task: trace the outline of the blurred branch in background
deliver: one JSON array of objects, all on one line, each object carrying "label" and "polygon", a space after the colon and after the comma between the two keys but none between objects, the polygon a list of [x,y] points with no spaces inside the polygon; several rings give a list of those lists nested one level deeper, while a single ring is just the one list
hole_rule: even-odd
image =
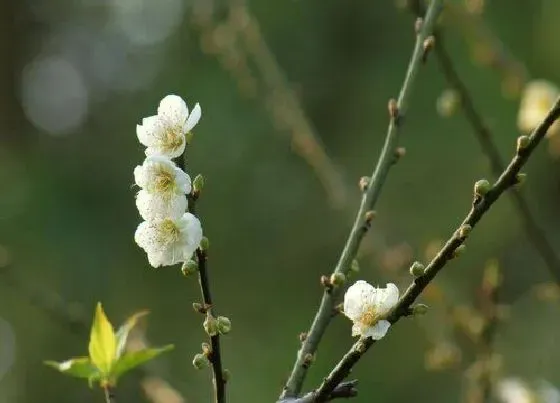
[{"label": "blurred branch in background", "polygon": [[[2,284],[5,288],[9,288],[18,295],[27,300],[34,306],[43,312],[56,323],[62,326],[71,333],[78,336],[85,341],[89,337],[90,327],[90,319],[82,305],[78,303],[65,301],[59,294],[51,290],[30,285],[16,274],[13,265],[8,258],[6,262],[0,264],[0,275],[3,279]],[[185,401],[181,394],[156,373],[147,366],[137,367],[137,371],[140,376],[139,383],[146,397],[153,403],[184,403]],[[136,350],[149,347],[143,331],[135,330],[127,341],[127,350]]]},{"label": "blurred branch in background", "polygon": [[[216,10],[213,0],[196,0],[193,9],[193,22],[201,33],[201,46],[204,52],[216,56],[223,67],[236,79],[241,93],[252,98],[264,98],[264,103],[277,130],[290,132],[292,148],[309,164],[326,190],[329,201],[334,207],[341,208],[347,203],[347,187],[339,171],[327,154],[319,136],[315,132],[297,96],[292,89],[282,69],[262,34],[257,20],[252,14],[243,0],[230,0],[226,19],[222,22],[216,21]],[[260,88],[264,89],[260,95]]]},{"label": "blurred branch in background", "polygon": [[[446,50],[443,35],[440,29],[434,33],[435,39],[435,55],[443,75],[448,83],[457,93],[460,107],[473,130],[472,130],[484,153],[488,158],[493,175],[497,177],[503,172],[505,165],[501,158],[500,153],[491,133],[477,109],[467,87],[463,82]],[[560,260],[545,234],[536,222],[526,201],[518,189],[512,189],[511,196],[519,216],[523,224],[527,238],[542,258],[555,280],[560,283]],[[496,59],[495,64],[504,68],[508,66],[517,73],[516,77],[525,79],[526,75],[519,63],[512,59],[508,53],[495,51],[492,53]],[[416,16],[422,16],[424,11],[420,0],[409,0],[409,7]],[[459,7],[447,3],[447,7],[458,13]],[[490,41],[495,44],[497,49],[502,49],[503,45],[498,47],[497,40]]]}]

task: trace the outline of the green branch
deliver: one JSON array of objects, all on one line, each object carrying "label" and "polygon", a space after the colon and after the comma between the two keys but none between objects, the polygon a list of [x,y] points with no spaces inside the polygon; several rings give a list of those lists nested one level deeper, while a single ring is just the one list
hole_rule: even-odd
[{"label": "green branch", "polygon": [[[542,140],[550,127],[560,116],[560,98],[558,98],[544,120],[525,141],[522,147],[518,146],[517,153],[495,183],[486,191],[476,194],[471,209],[458,228],[426,268],[424,274],[414,279],[388,318],[393,325],[402,317],[410,315],[411,305],[449,260],[453,259],[457,250],[464,242],[466,238],[483,216],[504,192],[514,185],[518,183],[518,174],[536,147]],[[322,402],[327,401],[329,395],[348,375],[352,368],[375,342],[370,338],[360,338],[344,356],[316,390],[312,392],[312,399],[304,402]],[[302,403],[295,399],[294,403]]]},{"label": "green branch", "polygon": [[[430,43],[429,39],[443,5],[443,0],[433,0],[430,5],[425,18],[418,28],[416,42],[403,85],[396,103],[390,103],[391,120],[387,132],[385,143],[370,181],[364,192],[358,213],[348,239],[335,269],[335,273],[347,274],[356,255],[362,240],[369,226],[370,218],[368,212],[372,210],[378,199],[390,169],[394,162],[399,136],[399,128],[403,120],[418,72],[423,64]],[[293,398],[299,395],[309,366],[309,357],[313,357],[324,333],[331,319],[336,303],[342,291],[340,288],[325,287],[321,303],[308,333],[298,353],[297,358],[291,373],[282,393],[280,399]]]}]

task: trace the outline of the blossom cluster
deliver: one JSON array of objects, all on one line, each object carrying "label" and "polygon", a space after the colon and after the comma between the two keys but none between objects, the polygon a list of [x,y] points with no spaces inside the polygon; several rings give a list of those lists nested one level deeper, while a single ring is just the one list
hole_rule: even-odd
[{"label": "blossom cluster", "polygon": [[136,197],[136,205],[143,220],[139,225],[135,233],[135,241],[146,252],[150,265],[154,267],[167,266],[188,261],[199,246],[202,238],[202,228],[199,220],[187,210],[188,204],[187,196],[192,192],[191,177],[172,160],[184,154],[188,135],[201,118],[201,109],[198,102],[190,113],[185,101],[177,95],[169,95],[162,99],[157,110],[157,115],[146,117],[136,129],[139,142],[146,147],[146,160],[134,169],[135,183],[140,189]]}]

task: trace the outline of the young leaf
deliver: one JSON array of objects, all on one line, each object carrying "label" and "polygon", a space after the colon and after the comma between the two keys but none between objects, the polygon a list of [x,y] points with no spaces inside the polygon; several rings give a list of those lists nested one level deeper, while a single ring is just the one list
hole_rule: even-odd
[{"label": "young leaf", "polygon": [[99,370],[103,376],[109,373],[113,362],[116,357],[116,337],[112,326],[104,312],[101,303],[98,303],[96,309],[95,315],[91,330],[89,345],[89,353],[91,361]]},{"label": "young leaf", "polygon": [[112,368],[111,377],[115,380],[123,374],[140,365],[153,359],[163,353],[171,350],[175,347],[172,345],[168,345],[160,348],[150,348],[137,351],[124,353],[117,361]]},{"label": "young leaf", "polygon": [[136,313],[127,319],[123,325],[121,325],[116,333],[116,341],[117,345],[116,354],[116,360],[123,354],[126,344],[128,336],[130,332],[134,327],[137,323],[140,318],[148,314],[148,311],[143,311]]},{"label": "young leaf", "polygon": [[93,377],[94,378],[99,375],[97,368],[93,365],[88,357],[80,357],[78,358],[74,358],[63,362],[49,361],[45,361],[44,364],[57,370],[68,375],[80,378],[84,378],[88,379]]}]

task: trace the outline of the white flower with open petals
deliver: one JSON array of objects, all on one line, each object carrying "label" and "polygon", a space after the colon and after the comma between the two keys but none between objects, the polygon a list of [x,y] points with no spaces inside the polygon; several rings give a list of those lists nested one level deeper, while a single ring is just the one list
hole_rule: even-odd
[{"label": "white flower with open petals", "polygon": [[174,163],[166,157],[160,156],[151,156],[146,158],[143,164],[135,168],[134,175],[136,184],[142,188],[137,195],[136,201],[137,207],[143,219],[150,221],[157,220],[161,220],[165,218],[180,218],[184,213],[187,206],[187,200],[185,195],[191,193],[191,180],[188,174],[184,172]]},{"label": "white flower with open petals", "polygon": [[[556,85],[546,80],[533,80],[524,87],[518,115],[518,126],[521,131],[525,133],[529,133],[535,129],[544,119],[557,98],[560,94],[560,91]],[[559,123],[555,122],[547,133],[549,136],[559,131],[560,127]]]},{"label": "white flower with open petals", "polygon": [[185,101],[180,97],[176,95],[169,95],[161,100],[156,115],[144,118],[141,125],[137,125],[137,136],[140,142],[147,147],[146,152],[146,156],[157,155],[162,155],[171,158],[175,158],[179,156],[184,152],[186,144],[186,139],[185,135],[193,129],[201,118],[201,109],[198,102],[190,113]]},{"label": "white flower with open petals", "polygon": [[180,262],[188,261],[199,246],[202,238],[202,229],[200,221],[191,213],[185,213],[182,217],[176,220],[170,219],[165,219],[161,221],[145,221],[140,223],[135,233],[135,240],[138,245],[146,251],[150,265],[154,267],[167,266],[173,265]]},{"label": "white flower with open petals", "polygon": [[360,280],[348,288],[344,297],[343,312],[353,323],[352,332],[352,336],[357,336],[370,337],[375,340],[378,340],[385,336],[390,326],[390,322],[385,319],[387,315],[397,303],[399,298],[399,290],[395,284],[389,283],[386,288],[378,288],[374,287],[365,281]]}]

